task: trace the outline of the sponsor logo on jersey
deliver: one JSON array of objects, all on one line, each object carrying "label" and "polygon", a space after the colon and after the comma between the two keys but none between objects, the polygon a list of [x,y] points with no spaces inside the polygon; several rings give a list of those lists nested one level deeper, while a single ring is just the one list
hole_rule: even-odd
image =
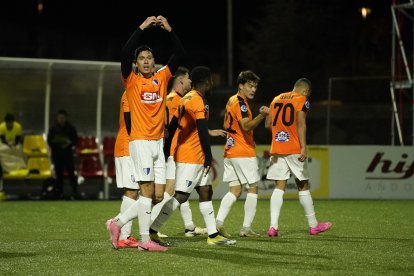
[{"label": "sponsor logo on jersey", "polygon": [[278,142],[288,142],[290,140],[290,136],[288,132],[282,131],[278,131],[280,132],[277,132],[275,136],[275,140]]},{"label": "sponsor logo on jersey", "polygon": [[158,92],[145,92],[141,93],[141,102],[145,104],[153,104],[158,102],[162,102],[163,98],[160,96]]}]

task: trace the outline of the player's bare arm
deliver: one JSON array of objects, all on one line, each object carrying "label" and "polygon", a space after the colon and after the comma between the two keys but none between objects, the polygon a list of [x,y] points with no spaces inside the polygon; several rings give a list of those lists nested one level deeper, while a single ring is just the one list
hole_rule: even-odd
[{"label": "player's bare arm", "polygon": [[217,136],[226,137],[227,133],[227,131],[221,129],[217,129],[211,130],[209,128],[209,135],[212,136]]},{"label": "player's bare arm", "polygon": [[307,152],[306,133],[306,113],[302,111],[298,111],[300,112],[297,112],[297,128],[299,141],[301,146],[301,150],[300,155],[298,159],[299,161],[303,162],[306,160],[307,156]]},{"label": "player's bare arm", "polygon": [[240,120],[240,122],[241,126],[244,131],[250,131],[254,129],[266,118],[269,113],[269,108],[266,106],[262,106],[259,110],[260,113],[254,118],[251,120],[248,118],[244,118]]}]

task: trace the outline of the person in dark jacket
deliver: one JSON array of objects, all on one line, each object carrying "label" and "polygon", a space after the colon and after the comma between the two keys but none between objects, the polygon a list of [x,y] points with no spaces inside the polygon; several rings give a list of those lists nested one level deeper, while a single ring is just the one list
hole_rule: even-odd
[{"label": "person in dark jacket", "polygon": [[47,138],[47,142],[51,149],[52,159],[56,177],[56,183],[55,190],[57,198],[63,198],[64,191],[63,186],[64,171],[66,170],[68,174],[72,189],[73,197],[78,197],[77,178],[75,174],[74,150],[78,140],[77,130],[67,119],[68,113],[64,110],[59,110],[56,117],[56,122],[49,130]]}]

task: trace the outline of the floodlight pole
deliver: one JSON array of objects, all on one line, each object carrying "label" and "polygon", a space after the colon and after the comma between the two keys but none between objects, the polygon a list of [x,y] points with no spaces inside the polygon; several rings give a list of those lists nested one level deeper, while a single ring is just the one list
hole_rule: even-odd
[{"label": "floodlight pole", "polygon": [[[398,132],[401,146],[405,145],[404,144],[399,117],[399,112],[397,109],[395,98],[395,89],[411,89],[413,95],[412,104],[412,132],[411,136],[412,140],[412,145],[414,145],[414,92],[413,79],[407,59],[407,57],[401,36],[398,21],[395,12],[397,10],[403,14],[414,23],[414,18],[407,13],[405,9],[414,9],[414,2],[410,1],[409,3],[401,4],[396,5],[396,4],[391,5],[392,25],[392,46],[391,69],[391,77],[390,90],[392,102],[394,117]],[[404,64],[404,68],[406,73],[406,79],[404,80],[396,79],[396,72],[395,68],[397,60],[395,55],[397,50],[396,43],[396,39],[398,39],[399,48],[401,52],[401,56]],[[392,128],[391,132],[392,138],[392,145],[394,142],[394,122],[392,122]],[[414,37],[412,42],[414,47]]]},{"label": "floodlight pole", "polygon": [[228,83],[228,87],[231,87],[233,82],[233,13],[232,0],[227,0],[227,35],[228,39],[227,44],[228,68],[228,75],[227,79]]}]

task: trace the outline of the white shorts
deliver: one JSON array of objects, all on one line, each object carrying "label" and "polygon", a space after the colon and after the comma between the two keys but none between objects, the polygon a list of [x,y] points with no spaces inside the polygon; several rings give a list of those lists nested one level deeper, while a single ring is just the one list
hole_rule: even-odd
[{"label": "white shorts", "polygon": [[239,181],[241,185],[249,184],[249,185],[259,182],[260,178],[258,166],[258,162],[256,157],[242,157],[238,158],[224,158],[224,165],[223,182],[228,182]]},{"label": "white shorts", "polygon": [[123,156],[121,157],[115,157],[116,182],[118,188],[125,188],[138,190],[139,188],[137,173],[136,173],[132,159],[130,156]]},{"label": "white shorts", "polygon": [[309,179],[309,175],[307,165],[307,159],[303,162],[298,161],[300,154],[291,154],[289,155],[275,155],[271,156],[270,162],[270,166],[267,175],[267,179],[276,180],[286,180],[290,178],[291,172],[295,177],[301,181]]},{"label": "white shorts", "polygon": [[175,180],[176,169],[176,165],[173,156],[169,156],[167,160],[166,169],[166,179],[171,180]]},{"label": "white shorts", "polygon": [[166,170],[165,159],[163,149],[163,139],[158,140],[134,140],[130,141],[129,146],[129,151],[135,166],[139,181],[147,182],[149,181],[153,181],[157,184],[166,184]]},{"label": "white shorts", "polygon": [[204,176],[204,164],[198,164],[184,163],[176,162],[176,185],[175,190],[186,193],[191,193],[194,189],[196,187],[211,185],[211,176],[210,172],[207,176]]}]

